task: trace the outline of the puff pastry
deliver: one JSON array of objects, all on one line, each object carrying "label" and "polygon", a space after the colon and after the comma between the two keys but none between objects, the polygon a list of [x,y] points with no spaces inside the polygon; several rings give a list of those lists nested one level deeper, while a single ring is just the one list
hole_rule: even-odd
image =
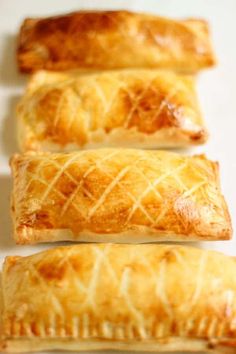
[{"label": "puff pastry", "polygon": [[18,106],[18,140],[22,150],[65,151],[108,146],[123,146],[148,148],[159,147],[175,147],[192,145],[204,143],[208,135],[203,123],[196,96],[193,78],[163,71],[149,70],[118,70],[120,71],[103,72],[92,74],[81,74],[56,73],[41,71],[34,75],[24,96]]},{"label": "puff pastry", "polygon": [[218,171],[218,165],[202,156],[189,157],[166,151],[152,151],[125,149],[99,149],[63,154],[52,154],[48,153],[15,155],[11,160],[11,164],[14,181],[12,201],[12,211],[16,242],[22,244],[63,240],[103,242],[147,242],[165,240],[206,240],[229,239],[232,233],[230,219],[225,201],[220,191]]},{"label": "puff pastry", "polygon": [[3,303],[1,333],[3,350],[10,352],[23,352],[35,350],[83,350],[106,349],[157,351],[199,351],[224,349],[223,354],[230,348],[235,354],[236,344],[236,264],[235,259],[213,251],[206,251],[195,248],[172,245],[138,245],[84,244],[75,246],[55,248],[29,257],[7,257],[3,269]]},{"label": "puff pastry", "polygon": [[20,31],[17,56],[19,69],[23,72],[31,72],[41,69],[53,70],[57,71],[77,68],[88,69],[109,69],[137,67],[162,68],[168,68],[185,72],[195,72],[203,68],[213,66],[215,61],[211,43],[208,25],[206,21],[196,19],[176,20],[150,15],[125,11],[83,11],[55,17],[45,18],[27,18],[22,25]]}]

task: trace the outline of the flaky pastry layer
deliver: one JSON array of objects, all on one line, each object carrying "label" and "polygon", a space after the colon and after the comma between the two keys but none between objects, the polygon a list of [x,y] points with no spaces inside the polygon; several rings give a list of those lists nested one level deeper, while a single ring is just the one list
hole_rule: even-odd
[{"label": "flaky pastry layer", "polygon": [[195,88],[194,78],[164,71],[136,69],[137,70],[123,70],[89,73],[74,72],[66,73],[57,73],[41,71],[32,76],[25,94],[19,103],[17,111],[18,125],[18,139],[21,150],[64,151],[107,146],[140,147],[148,148],[189,146],[204,143],[208,136],[199,108]]},{"label": "flaky pastry layer", "polygon": [[45,69],[58,71],[77,68],[88,69],[109,69],[137,67],[145,68],[167,68],[185,72],[195,72],[203,68],[214,65],[215,60],[212,48],[208,25],[206,21],[196,19],[176,20],[150,15],[125,11],[82,11],[65,15],[41,19],[35,19],[29,18],[24,21],[20,29],[19,42],[17,54],[19,69],[23,72],[31,72],[41,69]]},{"label": "flaky pastry layer", "polygon": [[65,154],[35,153],[16,155],[11,159],[11,165],[14,183],[12,198],[12,213],[16,242],[22,244],[40,242],[49,242],[62,240],[104,242],[147,242],[165,240],[211,240],[230,239],[232,232],[231,224],[227,206],[220,190],[218,164],[205,159],[204,155],[189,157],[166,151],[152,151],[125,149],[98,149]]},{"label": "flaky pastry layer", "polygon": [[158,351],[210,351],[222,349],[224,353],[234,352],[236,345],[236,283],[235,276],[236,268],[235,259],[216,252],[174,245],[144,245],[85,244],[77,246],[61,247],[49,250],[27,257],[7,257],[4,264],[2,285],[3,303],[1,314],[1,349],[8,352],[22,352],[36,350],[82,350],[105,349]]}]

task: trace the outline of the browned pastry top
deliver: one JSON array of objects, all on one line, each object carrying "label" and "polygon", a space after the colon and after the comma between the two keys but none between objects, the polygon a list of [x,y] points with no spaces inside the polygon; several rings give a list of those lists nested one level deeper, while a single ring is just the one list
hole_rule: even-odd
[{"label": "browned pastry top", "polygon": [[197,156],[189,157],[170,152],[160,151],[148,151],[125,149],[98,149],[67,154],[52,154],[48,153],[16,155],[11,161],[14,180],[14,184],[12,204],[15,229],[15,238],[18,243],[27,243],[70,239],[75,240],[89,240],[89,235],[93,235],[93,241],[100,241],[101,239],[127,242],[169,239],[181,240],[206,239],[213,240],[230,238],[232,231],[227,207],[220,190],[218,170],[217,164],[208,160],[203,156]]},{"label": "browned pastry top", "polygon": [[6,349],[22,351],[42,348],[83,350],[84,346],[88,351],[90,343],[96,349],[112,348],[119,349],[131,348],[136,350],[167,349],[172,347],[173,351],[184,349],[187,342],[189,351],[195,351],[212,348],[220,343],[231,346],[235,349],[236,343],[236,266],[235,259],[216,252],[174,245],[138,245],[84,244],[83,245],[55,248],[38,254],[26,257],[7,257],[3,270],[3,287],[2,338]]},{"label": "browned pastry top", "polygon": [[198,105],[195,89],[195,83],[192,77],[180,75],[168,71],[137,69],[133,70],[121,70],[90,73],[59,73],[40,71],[32,76],[25,94],[18,105],[19,143],[22,150],[65,151],[81,148],[110,146],[143,147],[152,147],[186,146],[204,143],[208,135]]},{"label": "browned pastry top", "polygon": [[183,20],[174,20],[151,15],[121,11],[95,11],[91,12],[83,11],[60,16],[41,19],[26,19],[22,25],[20,33],[18,52],[18,62],[20,70],[24,72],[31,72],[43,68],[51,70],[62,70],[75,68],[108,69],[134,67],[166,67],[186,72],[194,72],[205,67],[212,66],[215,61],[211,46],[208,27],[205,21],[195,19]]}]

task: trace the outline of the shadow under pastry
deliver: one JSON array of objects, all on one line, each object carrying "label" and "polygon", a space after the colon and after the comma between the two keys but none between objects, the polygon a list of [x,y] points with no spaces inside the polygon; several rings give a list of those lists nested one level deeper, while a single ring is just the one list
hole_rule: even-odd
[{"label": "shadow under pastry", "polygon": [[13,234],[11,225],[10,208],[10,199],[12,187],[12,184],[11,177],[7,175],[0,175],[0,189],[1,193],[0,200],[0,251],[4,250],[9,249],[15,246],[15,243],[13,239]]},{"label": "shadow under pastry", "polygon": [[19,101],[20,97],[18,94],[17,96],[15,96],[9,97],[7,107],[7,113],[5,117],[3,117],[2,128],[1,126],[0,136],[3,154],[9,157],[18,151],[16,122],[16,107]]},{"label": "shadow under pastry", "polygon": [[17,52],[17,37],[18,36],[6,33],[2,35],[3,41],[2,39],[3,44],[1,53],[0,54],[0,84],[4,87],[22,86],[26,83],[27,79],[27,75],[23,75],[19,73],[17,65],[17,60],[16,56]]}]

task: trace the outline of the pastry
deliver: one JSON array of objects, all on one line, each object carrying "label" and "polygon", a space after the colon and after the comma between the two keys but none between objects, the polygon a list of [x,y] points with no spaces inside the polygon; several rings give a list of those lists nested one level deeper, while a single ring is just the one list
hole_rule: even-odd
[{"label": "pastry", "polygon": [[109,69],[138,67],[147,68],[167,68],[184,72],[195,72],[203,68],[215,65],[215,59],[212,48],[208,25],[206,21],[197,19],[174,20],[162,17],[125,11],[80,11],[69,14],[46,18],[27,18],[23,23],[20,30],[17,55],[19,69],[23,72],[31,72],[41,69],[55,70],[56,71],[74,69]]},{"label": "pastry", "polygon": [[208,136],[198,105],[193,78],[163,71],[135,69],[137,70],[124,70],[90,73],[57,73],[41,71],[32,76],[26,92],[18,106],[18,139],[21,150],[66,151],[107,146],[140,147],[145,148],[190,146],[204,143]]},{"label": "pastry", "polygon": [[216,252],[174,245],[138,245],[84,244],[75,246],[61,247],[49,250],[27,257],[7,257],[3,269],[3,280],[2,284],[3,296],[2,322],[1,326],[2,350],[8,352],[22,352],[47,350],[84,351],[112,349],[138,351],[171,351],[190,352],[215,351],[222,353],[235,353],[236,345],[236,263],[235,259]]},{"label": "pastry", "polygon": [[125,149],[97,149],[63,154],[49,153],[28,153],[14,156],[11,160],[11,165],[14,182],[12,200],[12,212],[16,242],[20,244],[69,240],[75,241],[110,242],[146,242],[166,240],[186,241],[199,240],[217,240],[230,239],[232,232],[230,219],[226,204],[220,190],[218,164],[210,161],[204,155],[189,157],[166,151],[152,151]]}]

